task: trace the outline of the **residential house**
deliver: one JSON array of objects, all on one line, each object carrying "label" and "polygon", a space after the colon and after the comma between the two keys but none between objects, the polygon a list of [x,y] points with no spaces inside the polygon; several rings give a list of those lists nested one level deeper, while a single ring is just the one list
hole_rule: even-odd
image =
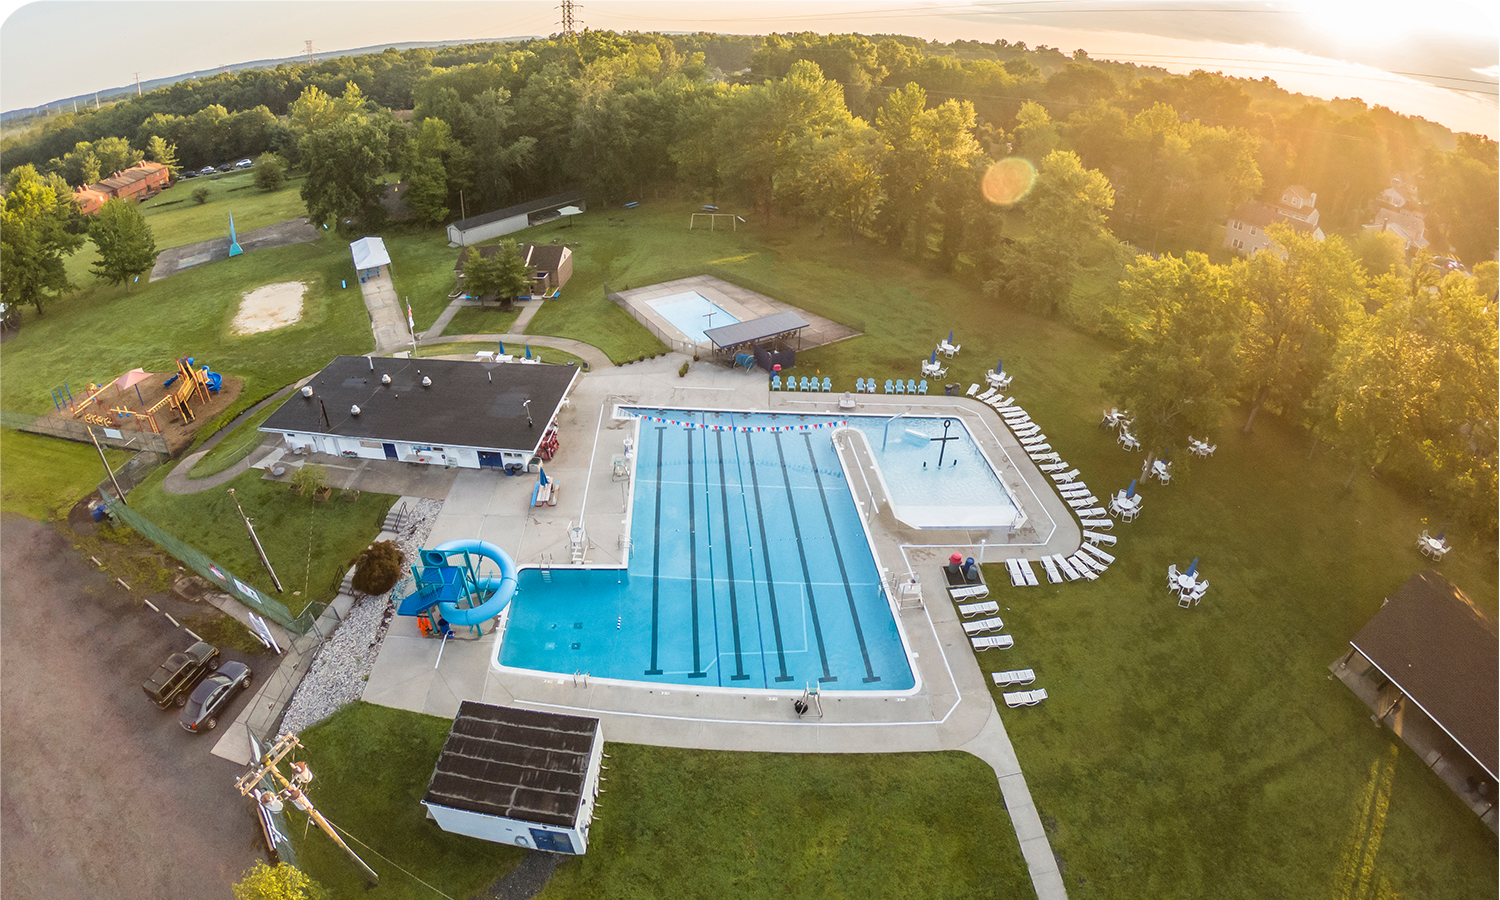
[{"label": "residential house", "polygon": [[1271,241],[1265,233],[1265,227],[1279,222],[1288,226],[1294,231],[1312,235],[1317,242],[1324,240],[1325,236],[1318,224],[1320,213],[1315,207],[1316,193],[1309,192],[1301,186],[1290,186],[1284,192],[1276,205],[1250,200],[1234,210],[1225,226],[1226,230],[1223,246],[1232,248],[1245,256],[1270,247]]},{"label": "residential house", "polygon": [[1425,237],[1425,223],[1422,213],[1416,210],[1398,210],[1383,208],[1378,210],[1373,222],[1364,226],[1364,231],[1387,232],[1397,235],[1403,240],[1404,248],[1408,253],[1425,248],[1430,244]]},{"label": "residential house", "polygon": [[95,183],[75,190],[75,198],[83,214],[92,214],[110,199],[126,199],[143,200],[154,195],[167,186],[170,177],[169,168],[157,162],[143,161],[134,166]]}]

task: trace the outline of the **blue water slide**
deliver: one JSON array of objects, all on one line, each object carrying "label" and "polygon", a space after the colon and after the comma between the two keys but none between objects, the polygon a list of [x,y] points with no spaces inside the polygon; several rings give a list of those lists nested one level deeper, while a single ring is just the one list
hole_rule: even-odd
[{"label": "blue water slide", "polygon": [[[512,598],[517,586],[517,567],[508,553],[490,542],[474,539],[461,539],[446,542],[435,548],[422,550],[421,561],[426,570],[419,581],[425,581],[434,591],[426,596],[442,598],[436,602],[445,621],[455,626],[478,625],[499,615]],[[458,601],[465,598],[452,588],[463,581],[458,568],[447,562],[451,557],[469,552],[495,563],[500,569],[500,576],[475,579],[473,592],[481,596],[488,594],[482,602],[468,608],[458,607]],[[421,590],[401,602],[399,612],[403,615],[418,614],[433,604],[430,598],[424,604]]]}]

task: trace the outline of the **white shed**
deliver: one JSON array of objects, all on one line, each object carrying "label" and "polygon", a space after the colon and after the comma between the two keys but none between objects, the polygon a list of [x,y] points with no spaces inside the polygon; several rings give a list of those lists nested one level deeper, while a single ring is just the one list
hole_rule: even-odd
[{"label": "white shed", "polygon": [[464,219],[449,225],[447,229],[450,245],[466,246],[559,218],[563,214],[561,210],[566,207],[574,210],[567,215],[580,214],[587,208],[582,196],[576,190],[563,193]]},{"label": "white shed", "polygon": [[598,719],[463,701],[437,763],[422,802],[442,830],[499,843],[580,856],[587,851],[589,829],[599,790],[603,747],[602,728]]},{"label": "white shed", "polygon": [[391,265],[391,259],[381,237],[366,237],[350,244],[354,265],[362,280],[367,277],[379,276],[381,268]]}]

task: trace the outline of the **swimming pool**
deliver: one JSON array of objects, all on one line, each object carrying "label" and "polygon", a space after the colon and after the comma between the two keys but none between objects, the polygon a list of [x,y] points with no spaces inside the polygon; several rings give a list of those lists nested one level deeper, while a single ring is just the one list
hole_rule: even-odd
[{"label": "swimming pool", "polygon": [[650,300],[647,305],[665,318],[691,341],[698,343],[707,343],[706,329],[735,324],[740,320],[697,292],[690,291]]},{"label": "swimming pool", "polygon": [[523,569],[496,660],[501,666],[566,674],[588,672],[592,678],[743,690],[799,691],[807,683],[826,691],[908,692],[917,686],[901,627],[881,586],[879,571],[831,438],[840,418],[684,410],[625,410],[640,418],[630,529],[632,548],[626,569]]},{"label": "swimming pool", "polygon": [[864,434],[898,520],[917,528],[1002,528],[1019,525],[1024,519],[1024,513],[1001,481],[991,463],[968,430],[966,423],[957,417],[902,416],[893,418],[851,416],[848,423]]}]

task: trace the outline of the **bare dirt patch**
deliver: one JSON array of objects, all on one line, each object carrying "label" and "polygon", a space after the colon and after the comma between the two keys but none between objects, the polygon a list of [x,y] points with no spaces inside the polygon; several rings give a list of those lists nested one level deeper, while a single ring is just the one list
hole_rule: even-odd
[{"label": "bare dirt patch", "polygon": [[239,335],[251,334],[288,326],[300,320],[306,284],[301,282],[285,282],[264,286],[243,295],[239,311],[231,325],[232,333]]}]

